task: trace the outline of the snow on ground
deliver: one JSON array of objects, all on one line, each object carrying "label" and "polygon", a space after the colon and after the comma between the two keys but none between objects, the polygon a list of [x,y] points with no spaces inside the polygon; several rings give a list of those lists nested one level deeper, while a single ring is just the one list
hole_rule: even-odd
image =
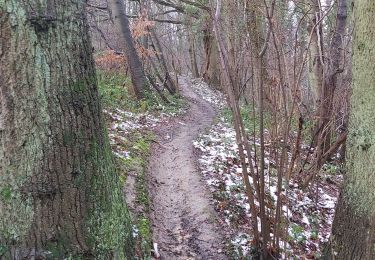
[{"label": "snow on ground", "polygon": [[[202,174],[214,196],[216,209],[231,231],[232,235],[231,245],[234,252],[237,257],[249,256],[251,252],[251,243],[250,208],[245,194],[241,167],[235,137],[235,132],[231,125],[223,118],[219,118],[218,122],[207,133],[200,136],[193,144],[200,154],[199,163]],[[338,192],[337,183],[341,182],[341,176],[330,175],[329,180],[335,179],[334,182],[321,178],[306,191],[301,190],[296,180],[292,179],[288,185],[283,185],[282,196],[285,200],[283,208],[284,218],[288,224],[285,228],[282,244],[283,251],[282,258],[287,259],[294,257],[301,259],[314,259],[318,257],[322,249],[323,243],[327,242],[330,234]],[[277,198],[276,193],[277,178],[275,174],[274,162],[266,152],[266,163],[265,167],[268,199],[268,210],[274,213]],[[223,106],[222,96],[209,96],[206,101]],[[215,92],[209,92],[204,88],[204,84],[200,83],[196,90],[204,94],[215,95]],[[257,146],[258,140],[252,143]]]},{"label": "snow on ground", "polygon": [[113,152],[116,156],[121,158],[126,159],[130,157],[130,152],[126,150],[124,143],[126,143],[128,135],[132,132],[137,130],[146,129],[152,130],[161,124],[167,123],[170,119],[178,115],[183,113],[185,111],[182,110],[177,113],[166,113],[162,112],[157,114],[153,114],[148,112],[144,113],[134,113],[126,111],[120,109],[116,109],[111,111],[105,110],[103,111],[109,120],[110,123],[108,129],[110,141],[112,148]]},{"label": "snow on ground", "polygon": [[192,87],[194,90],[199,96],[219,109],[224,107],[226,104],[225,97],[220,91],[212,89],[213,88],[208,87],[206,83],[201,79],[191,79]]}]

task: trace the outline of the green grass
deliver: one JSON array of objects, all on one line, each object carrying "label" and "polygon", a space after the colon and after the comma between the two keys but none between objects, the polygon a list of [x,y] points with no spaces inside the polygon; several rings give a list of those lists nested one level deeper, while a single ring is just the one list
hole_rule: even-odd
[{"label": "green grass", "polygon": [[150,154],[151,144],[155,137],[152,132],[145,130],[135,130],[127,135],[127,138],[120,145],[129,152],[130,156],[126,159],[116,158],[117,168],[120,175],[120,179],[123,185],[125,185],[128,173],[132,173],[135,177],[135,193],[136,197],[135,202],[137,206],[135,211],[132,211],[133,223],[138,231],[138,235],[135,239],[135,251],[138,259],[151,259],[152,241],[152,231],[149,218],[150,210],[150,200],[147,181],[147,175],[148,159]]},{"label": "green grass", "polygon": [[129,172],[133,172],[136,176],[136,184],[135,182],[137,211],[133,212],[134,222],[138,231],[138,235],[136,239],[136,251],[139,259],[151,259],[152,241],[152,232],[149,218],[150,208],[150,201],[147,182],[147,173],[148,159],[150,154],[151,144],[154,139],[154,135],[149,131],[135,131],[129,134],[129,138],[125,144],[124,142],[124,147],[129,151],[131,156],[126,159],[117,160],[125,183],[126,176]]},{"label": "green grass", "polygon": [[102,103],[103,107],[107,109],[112,108],[121,108],[126,110],[133,111],[137,109],[138,105],[136,100],[130,95],[128,90],[131,86],[130,79],[126,78],[124,74],[106,72],[98,71],[97,73],[99,93],[100,93]]},{"label": "green grass", "polygon": [[187,102],[180,94],[172,95],[166,92],[164,94],[170,102],[168,103],[164,102],[156,92],[149,90],[145,92],[145,98],[139,102],[130,92],[129,89],[131,89],[131,81],[123,73],[102,71],[98,70],[97,74],[99,91],[103,107],[107,109],[111,109],[120,108],[120,109],[136,113],[142,113],[147,112],[158,113],[162,112],[169,113],[178,113],[183,109],[187,108]]},{"label": "green grass", "polygon": [[[253,135],[255,129],[255,135],[259,137],[260,121],[259,111],[253,109],[253,105],[243,105],[240,109],[242,120],[243,118],[244,125],[250,135]],[[310,144],[312,140],[313,129],[314,125],[313,121],[305,119],[302,130],[302,139],[304,144]],[[265,111],[264,114],[264,128],[270,130],[274,122],[274,118],[272,117],[272,113]],[[233,124],[233,119],[231,109],[227,107],[223,109],[222,114],[226,121]],[[299,121],[297,117],[293,116],[290,128],[290,132],[298,132]],[[277,119],[280,123],[281,118]]]},{"label": "green grass", "polygon": [[[244,127],[249,130],[247,131],[251,134],[254,134],[255,129],[255,133],[258,137],[259,133],[260,123],[260,119],[259,112],[254,110],[252,105],[244,105],[246,106],[241,106],[240,111],[244,124]],[[229,122],[233,123],[233,118],[231,110],[229,107],[227,107],[223,109],[223,115],[227,122]],[[269,129],[271,127],[272,119],[270,114],[266,112],[264,114],[264,125],[265,129]]]},{"label": "green grass", "polygon": [[[138,235],[135,240],[135,250],[137,254],[137,259],[151,259],[152,241],[152,231],[149,217],[150,211],[150,200],[147,179],[147,175],[148,159],[150,155],[151,145],[155,137],[151,131],[138,129],[126,135],[124,140],[120,144],[131,156],[125,159],[116,158],[116,162],[121,183],[125,185],[129,172],[132,176],[136,176],[135,180],[136,210],[132,211],[133,223],[138,231]],[[162,113],[168,113],[179,114],[183,109],[187,108],[187,101],[177,94],[173,96],[166,93],[164,93],[167,98],[170,102],[166,104],[155,91],[145,93],[145,98],[138,102],[130,92],[131,86],[130,79],[117,72],[98,71],[97,75],[98,79],[99,91],[103,107],[108,110],[117,108],[135,113],[142,113],[149,112],[156,115]]]}]

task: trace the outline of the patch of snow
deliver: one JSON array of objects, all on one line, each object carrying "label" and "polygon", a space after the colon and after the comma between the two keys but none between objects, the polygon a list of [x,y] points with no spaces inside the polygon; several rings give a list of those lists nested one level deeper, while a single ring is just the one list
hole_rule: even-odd
[{"label": "patch of snow", "polygon": [[203,80],[204,79],[193,79],[192,82],[192,86],[194,90],[200,97],[213,105],[217,108],[223,108],[226,104],[225,98],[223,94],[219,91],[213,89],[208,86]]},{"label": "patch of snow", "polygon": [[[130,156],[129,151],[126,151],[124,147],[128,136],[131,132],[143,129],[148,129],[152,130],[161,124],[166,123],[173,117],[177,115],[176,113],[167,113],[163,112],[156,115],[149,112],[145,113],[135,113],[119,109],[110,110],[103,110],[103,112],[109,119],[108,133],[113,152],[115,156],[124,159],[128,159]],[[180,124],[184,124],[181,121]]]},{"label": "patch of snow", "polygon": [[[200,152],[199,166],[210,190],[225,197],[224,201],[218,200],[216,209],[222,213],[225,222],[235,233],[231,242],[235,249],[241,251],[245,257],[250,253],[252,237],[243,233],[243,230],[251,230],[250,221],[250,207],[245,192],[242,177],[242,169],[239,158],[234,129],[224,118],[219,118],[219,120],[207,133],[200,135],[198,139],[193,142],[194,147]],[[315,190],[313,186],[310,192],[302,191],[297,182],[291,180],[289,184],[283,183],[281,195],[283,199],[282,208],[283,214],[289,223],[288,236],[295,239],[292,243],[288,241],[289,237],[284,237],[281,242],[283,250],[282,255],[283,259],[287,259],[292,256],[301,257],[308,255],[315,255],[321,253],[321,245],[329,238],[333,218],[335,205],[337,201],[338,192],[337,188],[332,189],[328,184],[321,180],[319,185],[318,194],[319,202],[315,201]],[[270,157],[270,151],[267,151],[265,160],[267,188],[266,192],[270,198],[269,202],[276,208],[277,198],[277,177],[271,174],[272,167],[276,164],[274,159]],[[242,208],[245,212],[246,219],[241,221],[241,226],[237,229],[233,228],[239,224],[232,223],[233,219],[237,219],[239,214],[236,207]],[[259,140],[255,139],[254,145],[259,146]],[[256,199],[255,203],[258,208],[260,204]],[[248,179],[253,183],[252,177]],[[260,218],[258,224],[260,230]],[[252,165],[256,165],[254,160]]]}]

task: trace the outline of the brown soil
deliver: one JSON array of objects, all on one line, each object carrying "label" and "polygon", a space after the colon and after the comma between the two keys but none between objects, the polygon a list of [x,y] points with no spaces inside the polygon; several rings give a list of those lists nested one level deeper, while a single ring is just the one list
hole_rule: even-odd
[{"label": "brown soil", "polygon": [[149,171],[150,186],[152,205],[152,211],[151,218],[153,226],[153,241],[158,244],[160,259],[195,259],[214,260],[227,259],[224,253],[225,240],[222,231],[222,227],[218,226],[217,217],[213,207],[211,194],[207,189],[196,166],[196,159],[192,143],[201,131],[210,126],[215,115],[215,110],[211,105],[199,97],[191,88],[188,79],[181,78],[181,93],[189,100],[190,108],[186,116],[169,125],[162,126],[158,133],[160,145],[155,145],[152,154]]}]

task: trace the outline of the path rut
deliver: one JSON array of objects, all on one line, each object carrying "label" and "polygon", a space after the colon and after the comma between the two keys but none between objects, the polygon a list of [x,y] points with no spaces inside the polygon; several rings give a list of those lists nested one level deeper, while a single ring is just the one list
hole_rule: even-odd
[{"label": "path rut", "polygon": [[193,91],[188,78],[181,78],[180,82],[182,95],[186,97],[190,104],[190,108],[185,117],[172,125],[162,127],[159,133],[159,142],[163,145],[156,145],[153,150],[151,158],[149,171],[152,206],[151,220],[153,227],[153,241],[159,245],[160,259],[193,259],[216,260],[227,259],[224,253],[224,239],[221,230],[217,223],[217,218],[212,203],[212,195],[207,189],[196,166],[196,159],[192,143],[201,131],[211,125],[215,114],[214,108],[200,97]]}]

